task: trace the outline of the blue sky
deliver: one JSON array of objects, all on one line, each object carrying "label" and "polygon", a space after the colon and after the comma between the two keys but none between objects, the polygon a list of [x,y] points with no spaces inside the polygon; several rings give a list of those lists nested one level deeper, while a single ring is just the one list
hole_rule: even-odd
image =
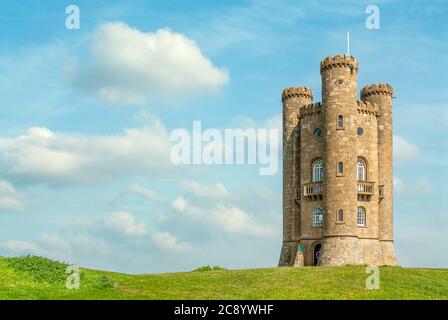
[{"label": "blue sky", "polygon": [[[170,132],[177,128],[191,129],[193,120],[201,120],[204,128],[279,127],[281,120],[281,90],[292,85],[306,85],[313,89],[316,101],[320,100],[319,62],[326,56],[345,52],[346,29],[351,31],[351,52],[359,61],[358,87],[375,82],[388,82],[395,88],[394,119],[395,238],[399,264],[406,266],[447,267],[448,211],[447,207],[448,151],[448,63],[446,59],[448,48],[447,4],[443,1],[318,1],[103,1],[51,2],[6,0],[0,3],[0,204],[0,255],[39,254],[89,267],[134,273],[190,270],[203,264],[218,264],[233,268],[276,266],[281,243],[281,170],[274,176],[259,176],[257,165],[173,167],[169,162]],[[76,4],[81,12],[81,29],[67,31],[65,7]],[[365,26],[366,6],[376,4],[380,10],[380,30],[368,30]]]}]

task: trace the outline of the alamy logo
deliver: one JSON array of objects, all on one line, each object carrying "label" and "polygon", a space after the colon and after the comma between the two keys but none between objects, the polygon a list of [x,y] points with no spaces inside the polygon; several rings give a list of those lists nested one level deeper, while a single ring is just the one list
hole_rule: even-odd
[{"label": "alamy logo", "polygon": [[68,16],[66,19],[66,28],[69,30],[79,30],[80,28],[80,10],[78,6],[74,5],[70,5],[66,7],[66,11],[65,11]]},{"label": "alamy logo", "polygon": [[279,134],[278,129],[225,129],[223,133],[217,129],[207,129],[202,131],[201,121],[193,121],[193,127],[192,134],[185,129],[177,129],[172,131],[170,139],[174,144],[171,149],[170,158],[172,163],[176,165],[241,165],[245,164],[254,165],[258,164],[260,166],[259,171],[259,175],[272,175],[278,172]]},{"label": "alamy logo", "polygon": [[79,289],[80,287],[80,274],[79,267],[74,265],[71,265],[66,268],[66,272],[68,275],[66,281],[66,288],[70,290],[75,289]]},{"label": "alamy logo", "polygon": [[366,7],[365,12],[365,13],[370,15],[366,18],[365,25],[368,30],[379,30],[380,28],[380,10],[378,6],[374,5],[370,5]]},{"label": "alamy logo", "polygon": [[366,273],[371,275],[367,277],[366,282],[366,289],[369,290],[376,290],[380,289],[380,270],[378,266],[371,265],[366,268]]}]

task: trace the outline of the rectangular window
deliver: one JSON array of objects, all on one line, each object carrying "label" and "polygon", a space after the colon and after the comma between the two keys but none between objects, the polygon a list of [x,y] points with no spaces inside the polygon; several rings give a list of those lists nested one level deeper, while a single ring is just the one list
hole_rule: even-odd
[{"label": "rectangular window", "polygon": [[366,225],[366,211],[364,207],[358,207],[357,218],[357,225],[361,227]]},{"label": "rectangular window", "polygon": [[366,179],[366,166],[364,162],[364,161],[359,159],[357,162],[357,175],[358,181],[365,181]]},{"label": "rectangular window", "polygon": [[360,215],[358,217],[358,223],[357,221],[358,226],[365,226],[365,223],[364,216]]},{"label": "rectangular window", "polygon": [[343,162],[340,162],[339,161],[337,170],[338,176],[343,176],[344,174],[344,166]]},{"label": "rectangular window", "polygon": [[318,160],[313,163],[313,169],[312,178],[313,182],[322,182],[324,173],[323,162],[322,160]]},{"label": "rectangular window", "polygon": [[344,211],[341,209],[339,209],[338,212],[338,222],[343,222],[344,220]]},{"label": "rectangular window", "polygon": [[323,209],[321,208],[314,208],[313,210],[312,221],[313,219],[312,223],[314,227],[319,227],[323,226]]},{"label": "rectangular window", "polygon": [[344,119],[342,115],[340,115],[338,116],[337,125],[337,129],[343,129],[344,125]]}]

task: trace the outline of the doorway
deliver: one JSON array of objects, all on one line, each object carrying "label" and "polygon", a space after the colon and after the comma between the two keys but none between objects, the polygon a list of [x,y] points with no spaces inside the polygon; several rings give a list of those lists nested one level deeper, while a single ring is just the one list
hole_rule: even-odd
[{"label": "doorway", "polygon": [[313,265],[316,266],[318,265],[319,260],[321,252],[321,245],[322,244],[318,243],[314,246],[313,255]]}]

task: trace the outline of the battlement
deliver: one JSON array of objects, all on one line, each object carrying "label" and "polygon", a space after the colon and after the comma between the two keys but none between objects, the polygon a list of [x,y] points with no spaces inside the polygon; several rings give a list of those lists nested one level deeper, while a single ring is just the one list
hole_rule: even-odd
[{"label": "battlement", "polygon": [[312,100],[313,98],[313,94],[311,89],[307,87],[303,87],[299,86],[300,87],[295,88],[292,86],[289,88],[287,88],[283,90],[282,95],[282,101],[293,97],[297,97],[306,98]]},{"label": "battlement", "polygon": [[363,100],[367,97],[373,95],[387,95],[392,96],[393,94],[393,90],[392,86],[388,84],[380,83],[379,85],[375,84],[368,85],[364,87],[361,91],[361,99]]},{"label": "battlement", "polygon": [[350,56],[346,54],[342,56],[338,54],[334,56],[329,56],[322,60],[320,64],[320,69],[321,75],[324,70],[325,70],[337,67],[342,67],[353,68],[356,72],[358,69],[358,63],[356,59],[352,56]]},{"label": "battlement", "polygon": [[318,103],[313,103],[302,106],[299,111],[299,119],[309,116],[321,114],[322,110],[322,106],[321,102],[316,102]]},{"label": "battlement", "polygon": [[373,103],[367,101],[357,100],[357,111],[360,113],[364,114],[368,114],[373,115],[379,117],[380,115],[379,108],[377,104]]}]

